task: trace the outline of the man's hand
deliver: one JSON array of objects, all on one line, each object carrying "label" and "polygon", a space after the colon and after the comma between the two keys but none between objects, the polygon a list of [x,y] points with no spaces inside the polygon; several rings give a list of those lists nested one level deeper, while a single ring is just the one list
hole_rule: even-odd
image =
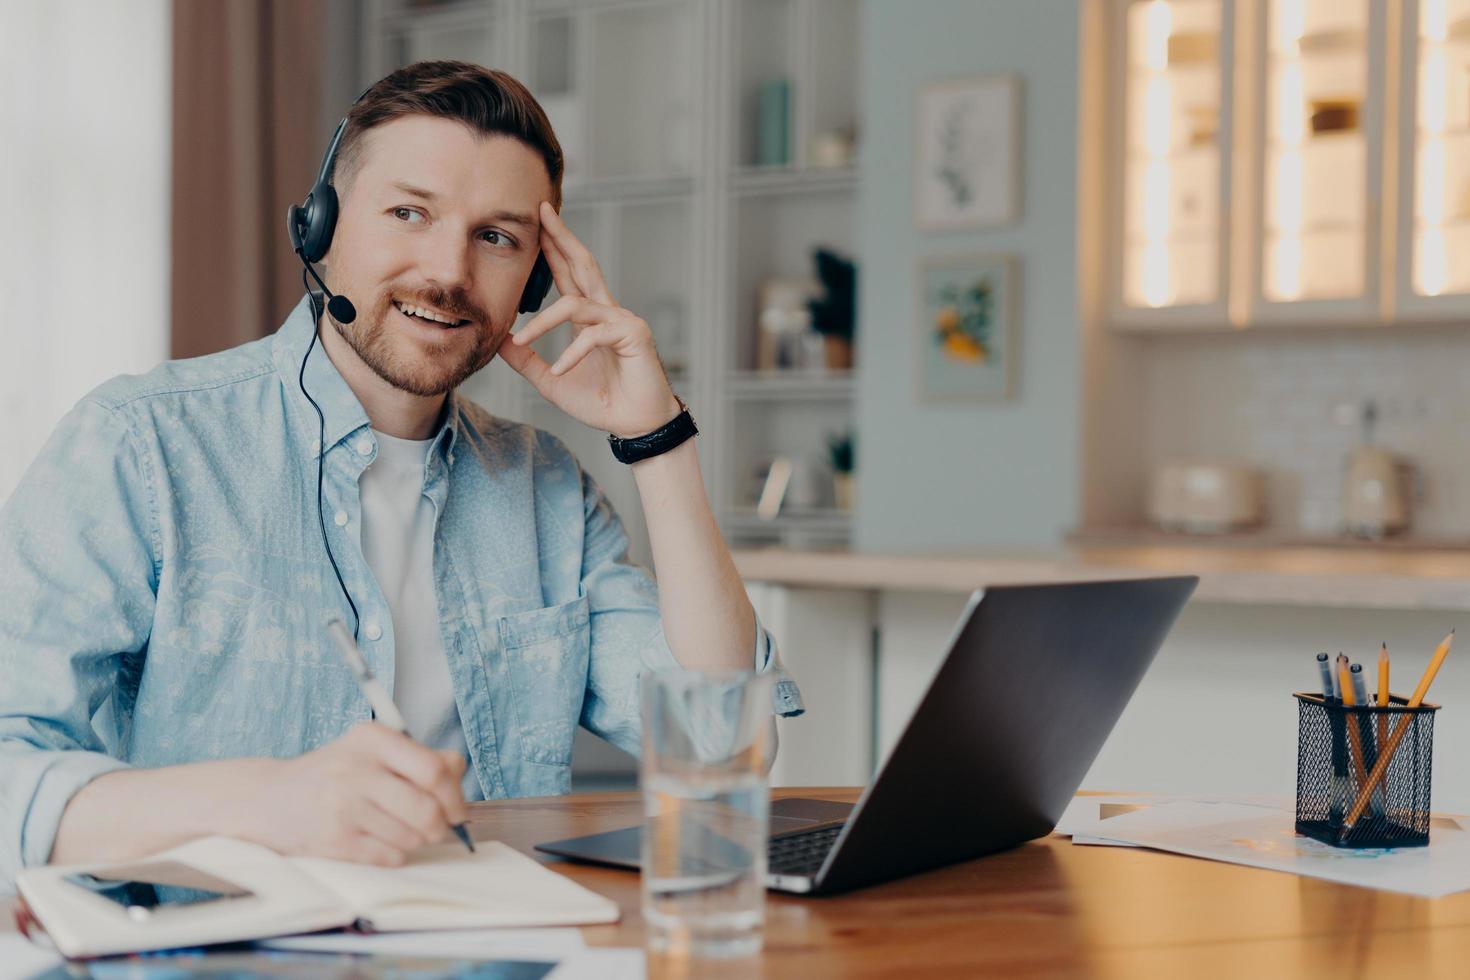
[{"label": "man's hand", "polygon": [[202,836],[220,834],[253,841],[285,854],[321,857],[385,865],[400,865],[412,849],[445,839],[451,825],[468,820],[460,782],[466,762],[457,752],[431,750],[378,723],[361,723],[330,744],[294,759],[249,758],[110,772],[92,781],[73,797],[64,811],[50,858],[53,863],[130,860],[152,854]]},{"label": "man's hand", "polygon": [[[681,411],[656,352],[652,332],[644,320],[617,305],[608,290],[601,268],[586,247],[573,235],[548,202],[540,204],[541,245],[561,297],[502,343],[498,353],[511,367],[527,379],[543,397],[583,423],[622,438],[640,437],[665,425]],[[552,366],[527,345],[568,320],[574,325],[574,340]]]},{"label": "man's hand", "polygon": [[250,838],[285,854],[319,856],[371,864],[400,865],[413,849],[444,840],[453,826],[469,819],[460,783],[466,760],[453,751],[434,751],[379,723],[356,724],[346,735],[314,751],[282,763],[276,778],[258,782],[256,788],[261,793]]}]

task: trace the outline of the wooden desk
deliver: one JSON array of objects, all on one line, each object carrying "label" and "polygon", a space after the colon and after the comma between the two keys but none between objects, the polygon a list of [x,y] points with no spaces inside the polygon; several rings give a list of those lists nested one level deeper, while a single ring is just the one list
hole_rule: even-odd
[{"label": "wooden desk", "polygon": [[[832,898],[804,899],[770,895],[764,955],[723,967],[650,961],[650,977],[931,977],[1005,976],[1009,980],[1032,977],[1167,978],[1388,977],[1452,977],[1470,972],[1470,892],[1433,901],[1392,895],[1275,873],[1126,848],[1082,847],[1054,837],[973,862]],[[585,928],[590,945],[642,945],[644,933],[636,874],[560,862],[531,850],[534,843],[617,828],[641,819],[637,794],[621,793],[501,801],[473,806],[473,836],[500,839],[533,855],[620,904],[625,917],[617,925]],[[856,789],[779,790],[780,794],[852,801]],[[0,928],[9,928],[8,906]]]}]

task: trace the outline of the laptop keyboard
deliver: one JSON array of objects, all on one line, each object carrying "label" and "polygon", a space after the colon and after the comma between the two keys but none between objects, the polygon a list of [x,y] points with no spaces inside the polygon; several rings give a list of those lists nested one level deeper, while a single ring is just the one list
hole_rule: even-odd
[{"label": "laptop keyboard", "polygon": [[770,840],[768,846],[768,871],[773,874],[796,875],[816,874],[841,831],[842,824],[784,836]]}]

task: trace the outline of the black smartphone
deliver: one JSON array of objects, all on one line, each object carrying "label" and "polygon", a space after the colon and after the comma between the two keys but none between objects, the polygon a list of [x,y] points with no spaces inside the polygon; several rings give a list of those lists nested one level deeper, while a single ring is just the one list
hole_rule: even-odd
[{"label": "black smartphone", "polygon": [[253,894],[240,886],[176,862],[155,862],[147,864],[132,866],[109,873],[74,873],[63,876],[65,881],[117,904],[133,918],[142,920],[162,908],[193,906],[216,901],[246,897]]}]

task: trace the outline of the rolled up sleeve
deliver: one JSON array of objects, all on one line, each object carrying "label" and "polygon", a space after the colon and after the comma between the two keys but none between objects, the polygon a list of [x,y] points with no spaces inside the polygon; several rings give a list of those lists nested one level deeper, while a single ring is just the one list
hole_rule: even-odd
[{"label": "rolled up sleeve", "polygon": [[[656,583],[647,570],[628,560],[628,538],[619,518],[594,480],[584,473],[583,486],[585,520],[583,590],[588,597],[591,643],[588,686],[580,723],[590,731],[633,755],[640,752],[640,677],[644,671],[678,667],[662,628]],[[756,617],[752,664],[755,671],[774,673],[773,713],[785,716],[799,716],[804,710],[799,688],[781,661],[775,640]]]},{"label": "rolled up sleeve", "polygon": [[[127,767],[118,757],[128,708],[117,681],[128,660],[138,670],[150,633],[157,586],[158,526],[146,460],[126,424],[107,406],[88,400],[77,406],[61,423],[0,513],[0,580],[7,586],[0,598],[0,883],[10,887],[19,869],[48,861],[62,813],[76,792],[99,775]],[[98,725],[104,706],[107,722]]]}]

